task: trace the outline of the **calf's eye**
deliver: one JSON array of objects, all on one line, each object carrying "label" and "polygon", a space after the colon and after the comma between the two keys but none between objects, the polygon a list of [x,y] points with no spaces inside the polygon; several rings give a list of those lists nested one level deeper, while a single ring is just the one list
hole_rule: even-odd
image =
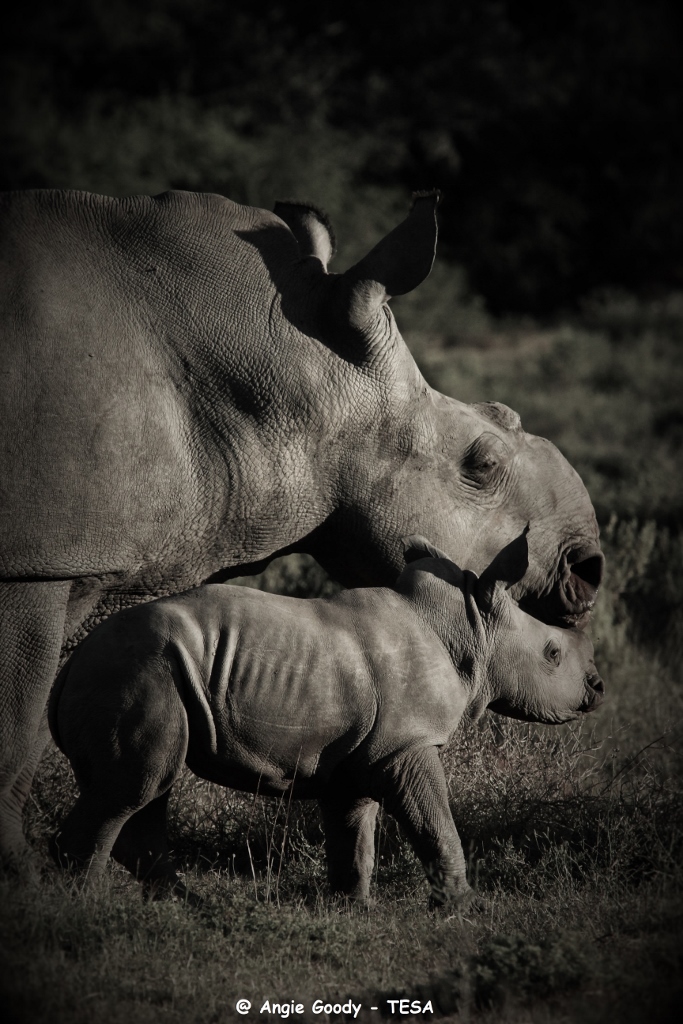
[{"label": "calf's eye", "polygon": [[561,650],[559,644],[553,640],[548,640],[546,644],[543,652],[546,659],[557,666],[559,666],[561,659]]}]

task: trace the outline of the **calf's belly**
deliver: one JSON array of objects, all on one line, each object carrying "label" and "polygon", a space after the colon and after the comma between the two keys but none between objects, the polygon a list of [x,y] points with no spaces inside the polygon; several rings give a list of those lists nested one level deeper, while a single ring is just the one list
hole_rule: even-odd
[{"label": "calf's belly", "polygon": [[275,764],[270,759],[252,754],[235,744],[215,754],[202,751],[194,751],[191,742],[186,762],[192,772],[199,777],[225,787],[249,793],[278,797],[286,794],[294,799],[315,799],[322,795],[329,777],[327,773],[317,770],[317,766],[308,763],[303,765],[289,759],[285,765]]},{"label": "calf's belly", "polygon": [[199,776],[221,785],[247,792],[276,796],[286,793],[297,799],[317,798],[323,794],[333,774],[340,767],[345,774],[345,780],[356,789],[364,775],[362,745],[367,730],[355,723],[344,726],[311,729],[310,725],[286,721],[276,726],[256,716],[231,715],[229,723],[216,721],[216,750],[211,750],[191,732],[186,761],[191,770]]}]

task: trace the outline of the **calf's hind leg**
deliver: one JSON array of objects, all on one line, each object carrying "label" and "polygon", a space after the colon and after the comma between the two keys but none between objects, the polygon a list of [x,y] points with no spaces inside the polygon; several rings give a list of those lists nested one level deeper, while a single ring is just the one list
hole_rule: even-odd
[{"label": "calf's hind leg", "polygon": [[[77,870],[87,869],[90,879],[102,871],[110,853],[151,890],[165,888],[184,894],[184,889],[170,861],[166,838],[166,809],[169,790],[180,773],[187,753],[188,727],[185,711],[175,687],[169,684],[158,664],[140,665],[136,673],[118,682],[119,666],[93,664],[83,659],[75,661],[64,682],[55,714],[60,745],[71,762],[81,791],[77,802],[52,841],[52,852],[59,864]],[[94,675],[100,675],[93,686]]]},{"label": "calf's hind leg", "polygon": [[131,793],[125,783],[117,789],[115,775],[110,786],[91,785],[85,789],[51,841],[51,852],[59,865],[73,872],[85,872],[89,882],[101,875],[110,855],[129,870],[143,885],[147,895],[156,896],[168,891],[191,899],[170,860],[166,832],[166,811],[170,788],[156,796],[149,791],[131,800]]},{"label": "calf's hind leg", "polygon": [[74,806],[50,841],[50,852],[59,866],[73,873],[84,873],[88,882],[100,876],[104,869],[119,831],[130,813],[117,799],[107,800],[102,793],[90,789],[81,793]]},{"label": "calf's hind leg", "polygon": [[154,899],[168,893],[175,895],[194,905],[199,905],[200,899],[188,890],[179,878],[170,856],[167,838],[167,809],[170,789],[135,812],[124,824],[112,848],[111,856],[130,871],[143,885],[145,895]]}]

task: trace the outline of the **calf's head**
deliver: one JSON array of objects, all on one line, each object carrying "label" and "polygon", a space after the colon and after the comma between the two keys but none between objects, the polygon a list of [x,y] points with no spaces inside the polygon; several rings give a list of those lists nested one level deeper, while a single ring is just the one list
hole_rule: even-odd
[{"label": "calf's head", "polygon": [[[462,571],[445,555],[421,537],[409,537],[406,542],[406,561],[412,563],[401,577],[401,590],[411,587],[411,570],[423,573],[419,588],[412,587],[421,607],[433,616],[443,636],[452,621],[454,645],[470,652],[474,688],[472,704],[524,721],[559,724],[594,710],[603,702],[604,686],[595,666],[593,644],[581,630],[547,625],[524,611],[511,597],[510,590],[522,579],[528,568],[528,546],[526,529],[517,539],[502,549],[480,576],[470,571]],[[425,572],[432,575],[433,584],[424,577]],[[452,591],[451,596],[443,585],[447,583]]]}]

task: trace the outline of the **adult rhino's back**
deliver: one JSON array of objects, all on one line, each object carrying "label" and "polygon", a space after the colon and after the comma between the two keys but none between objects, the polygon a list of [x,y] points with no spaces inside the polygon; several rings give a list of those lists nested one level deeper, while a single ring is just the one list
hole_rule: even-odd
[{"label": "adult rhino's back", "polygon": [[[0,574],[4,576],[75,576],[102,571],[114,572],[155,558],[161,546],[179,544],[196,519],[196,506],[203,498],[199,451],[210,428],[197,406],[211,404],[207,380],[221,386],[210,364],[218,351],[244,352],[251,340],[267,328],[271,283],[259,252],[240,237],[274,215],[237,205],[219,196],[178,193],[119,200],[82,193],[43,191],[7,194],[0,199],[0,344],[3,358],[0,376],[0,508],[2,516]],[[193,386],[192,371],[201,352],[202,392]],[[254,302],[254,281],[261,300]]]}]

